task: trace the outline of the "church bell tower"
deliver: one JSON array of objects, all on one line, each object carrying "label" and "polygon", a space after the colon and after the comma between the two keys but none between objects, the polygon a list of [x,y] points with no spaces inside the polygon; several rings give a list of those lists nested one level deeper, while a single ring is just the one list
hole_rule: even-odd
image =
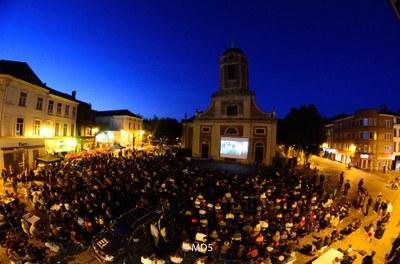
[{"label": "church bell tower", "polygon": [[248,80],[248,64],[247,59],[245,55],[241,49],[237,48],[228,48],[223,54],[220,59],[220,88],[222,92],[228,92],[246,91],[249,89]]}]

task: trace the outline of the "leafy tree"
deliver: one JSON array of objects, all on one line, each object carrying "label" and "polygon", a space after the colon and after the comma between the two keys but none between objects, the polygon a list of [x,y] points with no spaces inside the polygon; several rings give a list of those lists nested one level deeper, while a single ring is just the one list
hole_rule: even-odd
[{"label": "leafy tree", "polygon": [[314,105],[304,105],[297,108],[292,108],[288,115],[283,119],[278,122],[278,142],[287,146],[293,146],[296,151],[304,151],[307,160],[311,154],[317,154],[319,151],[319,146],[325,141],[325,134],[324,127],[325,121]]},{"label": "leafy tree", "polygon": [[144,130],[151,132],[153,136],[153,138],[161,142],[169,144],[173,144],[177,143],[175,138],[181,138],[182,134],[182,124],[177,120],[173,118],[159,118],[156,116],[150,119],[144,119],[143,126]]}]

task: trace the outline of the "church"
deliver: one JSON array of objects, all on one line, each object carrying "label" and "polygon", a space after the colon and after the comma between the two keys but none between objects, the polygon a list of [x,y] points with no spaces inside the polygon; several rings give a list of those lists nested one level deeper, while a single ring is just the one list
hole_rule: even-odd
[{"label": "church", "polygon": [[220,59],[220,89],[211,95],[211,103],[206,111],[197,113],[193,118],[184,120],[183,129],[182,144],[184,148],[191,149],[193,158],[198,158],[219,160],[236,162],[248,164],[257,163],[267,165],[271,164],[276,151],[276,138],[277,122],[274,111],[270,112],[264,112],[256,105],[255,92],[249,89],[248,68],[248,62],[245,54],[241,49],[232,47],[224,51]]}]

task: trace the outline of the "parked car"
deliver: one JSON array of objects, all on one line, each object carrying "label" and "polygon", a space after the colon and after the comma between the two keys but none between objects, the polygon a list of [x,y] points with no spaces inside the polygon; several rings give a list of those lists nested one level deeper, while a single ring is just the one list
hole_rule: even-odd
[{"label": "parked car", "polygon": [[150,209],[136,208],[120,216],[109,228],[102,231],[93,239],[91,246],[97,259],[102,263],[116,263],[120,262],[129,255],[133,255],[144,250],[148,247],[151,240],[150,237],[150,223],[158,219],[160,212]]}]

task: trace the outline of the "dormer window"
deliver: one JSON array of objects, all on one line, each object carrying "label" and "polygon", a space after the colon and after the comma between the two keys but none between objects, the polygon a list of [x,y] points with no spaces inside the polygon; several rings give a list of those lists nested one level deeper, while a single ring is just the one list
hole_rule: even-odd
[{"label": "dormer window", "polygon": [[237,116],[238,114],[238,109],[237,105],[227,105],[226,110],[227,117],[228,116]]}]

